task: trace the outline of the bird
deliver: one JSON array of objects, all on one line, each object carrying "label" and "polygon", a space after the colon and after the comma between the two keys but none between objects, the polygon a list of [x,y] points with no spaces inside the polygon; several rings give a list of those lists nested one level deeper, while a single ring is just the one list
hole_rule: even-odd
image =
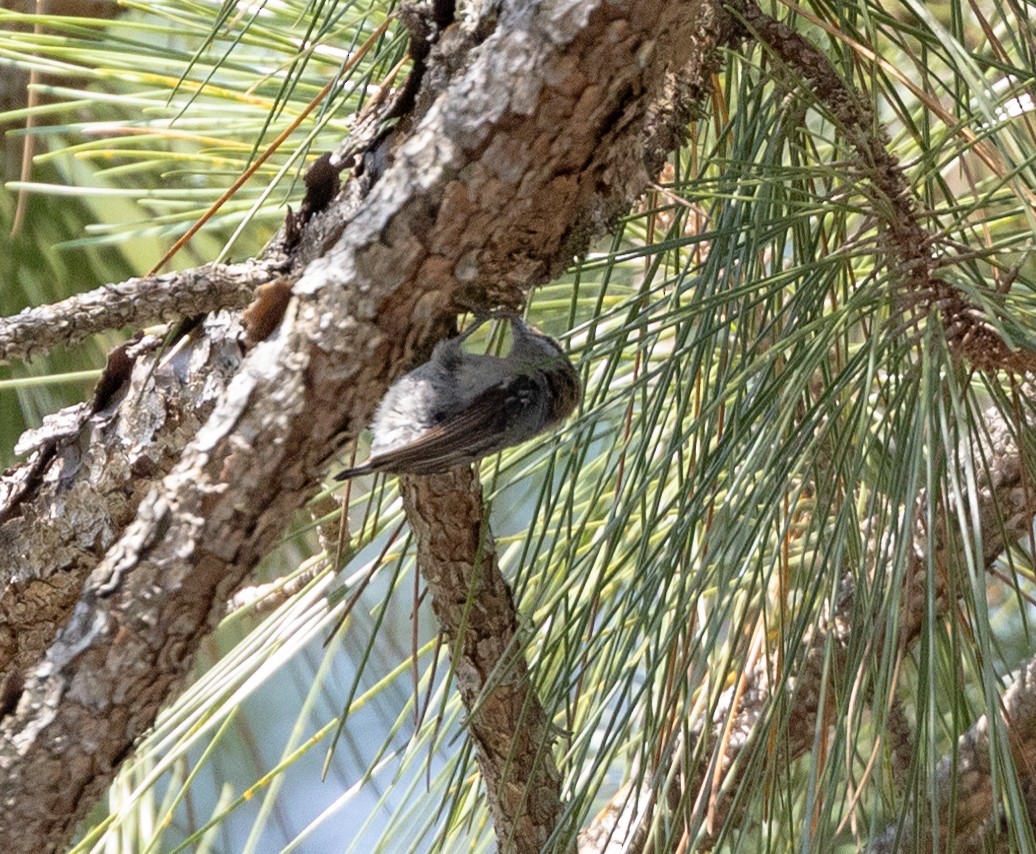
[{"label": "bird", "polygon": [[413,475],[437,474],[521,443],[563,423],[581,400],[580,376],[559,342],[526,323],[520,316],[508,314],[512,332],[512,346],[505,356],[465,352],[463,342],[493,315],[482,317],[461,335],[437,343],[430,359],[393,382],[380,403],[370,426],[372,437],[369,460],[337,474],[334,480],[343,481],[361,475],[378,472]]}]

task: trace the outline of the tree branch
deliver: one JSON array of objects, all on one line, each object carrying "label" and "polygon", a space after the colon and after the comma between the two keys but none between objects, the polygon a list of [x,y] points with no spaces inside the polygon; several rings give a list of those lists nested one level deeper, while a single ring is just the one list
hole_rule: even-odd
[{"label": "tree branch", "polygon": [[[853,149],[862,189],[872,201],[872,213],[885,227],[891,267],[903,286],[896,298],[914,326],[936,309],[942,313],[944,332],[950,347],[975,368],[989,372],[1005,370],[1020,374],[1036,371],[1036,353],[1024,347],[1012,348],[983,316],[983,309],[974,305],[958,290],[936,276],[935,242],[918,218],[914,194],[897,159],[887,149],[888,141],[869,103],[841,77],[825,55],[802,36],[766,14],[752,1],[737,7],[751,33],[778,56],[828,110]],[[989,294],[991,303],[998,294]]]},{"label": "tree branch", "polygon": [[561,780],[551,749],[550,723],[530,683],[520,641],[517,614],[510,589],[499,570],[494,542],[485,519],[480,480],[468,466],[440,476],[403,478],[401,486],[405,509],[418,546],[419,569],[432,595],[432,605],[451,654],[459,692],[470,714],[469,723],[485,785],[501,854],[540,854],[562,816]]},{"label": "tree branch", "polygon": [[[212,405],[202,425],[179,421],[191,405],[165,410],[151,393],[122,395],[120,406],[56,440],[53,455],[35,465],[32,487],[19,493],[19,511],[5,525],[22,526],[26,517],[59,520],[66,466],[78,448],[106,460],[121,430],[153,412],[153,442],[164,443],[177,461],[169,470],[138,473],[123,517],[108,528],[81,570],[94,563],[67,620],[24,674],[24,690],[10,692],[13,711],[0,723],[0,833],[12,853],[60,848],[170,694],[188,673],[198,642],[222,612],[223,601],[271,547],[346,438],[357,434],[392,378],[443,335],[459,305],[516,303],[531,284],[549,279],[642,190],[678,138],[693,96],[705,90],[706,61],[720,38],[710,2],[615,4],[576,0],[545,4],[499,3],[496,28],[483,42],[465,43],[432,106],[396,144],[388,167],[348,216],[339,236],[300,275],[280,328],[242,357],[236,327],[193,335],[152,375],[157,386],[188,366],[206,365],[212,382],[200,386]],[[19,559],[4,577],[2,598],[14,597],[39,572]],[[223,363],[219,356],[236,349],[241,362]],[[123,388],[144,382],[135,371]],[[115,520],[112,495],[106,516]]]},{"label": "tree branch", "polygon": [[261,263],[249,262],[235,265],[211,264],[183,272],[131,279],[74,296],[52,305],[28,308],[14,316],[0,319],[0,364],[40,354],[59,344],[70,346],[97,332],[125,327],[140,328],[158,322],[206,314],[224,308],[242,308],[251,300],[256,287],[275,278],[278,274]]}]

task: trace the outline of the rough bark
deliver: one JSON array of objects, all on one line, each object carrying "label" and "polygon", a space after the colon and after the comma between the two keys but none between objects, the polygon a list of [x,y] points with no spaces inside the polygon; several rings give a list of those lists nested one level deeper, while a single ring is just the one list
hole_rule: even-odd
[{"label": "rough bark", "polygon": [[551,751],[550,723],[531,685],[522,652],[517,614],[510,590],[497,563],[495,545],[485,516],[480,481],[469,467],[446,474],[424,478],[406,478],[401,486],[406,513],[418,545],[419,569],[431,595],[433,609],[443,633],[462,700],[471,713],[468,724],[486,786],[499,851],[503,854],[536,854],[545,848],[561,817],[564,805],[559,795],[560,776]]},{"label": "rough bark", "polygon": [[15,359],[25,359],[59,344],[69,346],[77,344],[90,334],[130,326],[138,328],[159,322],[206,314],[222,308],[242,308],[250,302],[257,286],[276,278],[278,274],[273,265],[246,263],[238,265],[210,265],[181,273],[131,279],[117,284],[106,285],[92,292],[76,295],[54,305],[27,308],[17,315],[0,319],[0,365]]}]

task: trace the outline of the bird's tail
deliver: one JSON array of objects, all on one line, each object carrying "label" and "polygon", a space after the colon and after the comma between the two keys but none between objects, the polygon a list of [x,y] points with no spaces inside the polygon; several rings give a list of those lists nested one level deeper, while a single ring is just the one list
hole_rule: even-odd
[{"label": "bird's tail", "polygon": [[333,480],[338,481],[344,481],[360,475],[371,473],[372,469],[368,462],[364,464],[346,469],[333,476]]}]

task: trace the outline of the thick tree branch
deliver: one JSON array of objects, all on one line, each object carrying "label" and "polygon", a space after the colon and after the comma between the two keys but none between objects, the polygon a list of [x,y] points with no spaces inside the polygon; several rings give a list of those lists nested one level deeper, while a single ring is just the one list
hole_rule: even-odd
[{"label": "thick tree branch", "polygon": [[[496,28],[481,44],[467,44],[432,105],[394,149],[388,167],[354,209],[334,242],[301,273],[280,329],[249,351],[225,386],[216,377],[219,355],[239,344],[233,329],[187,338],[169,371],[206,362],[213,373],[211,413],[200,428],[180,431],[180,410],[163,411],[153,439],[183,446],[169,473],[143,472],[132,522],[115,525],[67,620],[24,676],[24,690],[9,692],[13,711],[0,724],[0,833],[12,853],[62,847],[76,820],[91,805],[189,668],[200,639],[222,611],[222,602],[271,547],[344,440],[361,429],[390,380],[445,332],[459,304],[516,303],[527,288],[558,270],[649,181],[686,120],[687,103],[707,78],[703,64],[719,40],[709,2],[611,4],[587,0],[534,4],[500,3]],[[63,467],[75,447],[100,451],[114,434],[157,405],[148,393],[124,396],[101,430],[82,429],[57,441],[58,451],[35,470],[34,482],[55,487],[19,493],[20,509],[41,519],[60,519]],[[34,575],[19,563],[12,573]],[[13,594],[5,575],[3,598]]]},{"label": "thick tree branch", "polygon": [[27,464],[0,478],[0,550],[5,560],[0,572],[0,672],[6,684],[36,663],[70,616],[86,578],[131,523],[139,505],[153,485],[173,468],[187,439],[201,429],[215,406],[217,397],[239,366],[243,348],[238,342],[240,326],[224,314],[209,318],[195,336],[182,340],[156,365],[153,359],[163,343],[152,335],[115,352],[123,354],[117,368],[111,359],[107,374],[116,384],[110,398],[76,406],[46,418],[43,427],[22,437],[18,451],[29,455]]}]

